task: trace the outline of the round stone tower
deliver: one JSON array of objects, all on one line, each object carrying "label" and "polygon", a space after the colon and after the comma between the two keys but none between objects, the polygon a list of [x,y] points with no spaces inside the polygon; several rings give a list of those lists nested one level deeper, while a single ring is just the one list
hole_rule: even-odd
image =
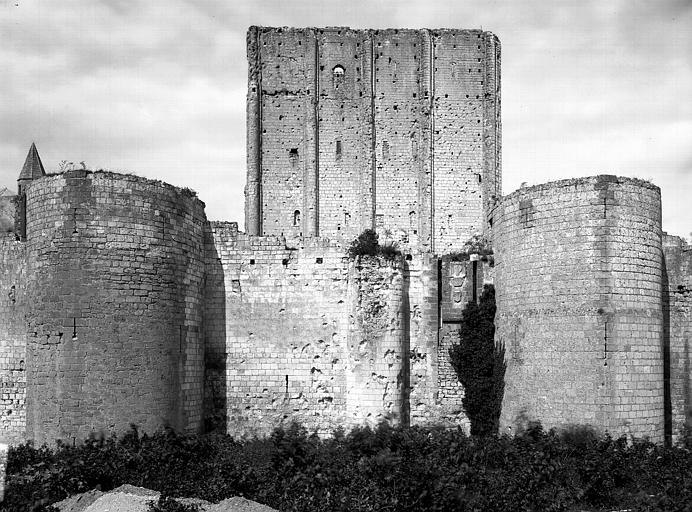
[{"label": "round stone tower", "polygon": [[546,428],[571,424],[589,424],[606,430],[615,435],[649,436],[653,441],[662,441],[664,433],[664,369],[662,343],[663,323],[661,293],[662,286],[661,211],[660,188],[640,180],[607,175],[555,182],[521,189],[506,197],[494,213],[494,238],[497,300],[496,341],[504,346],[506,363],[505,388],[501,420],[501,431],[512,430],[529,420],[539,420]]},{"label": "round stone tower", "polygon": [[78,442],[90,435],[121,433],[133,424],[148,432],[167,425],[184,432],[201,429],[203,382],[203,342],[201,334],[201,301],[204,272],[203,249],[204,205],[194,195],[163,183],[136,177],[100,172],[72,171],[35,180],[26,189],[29,314],[27,318],[27,438],[39,443],[59,439]]}]

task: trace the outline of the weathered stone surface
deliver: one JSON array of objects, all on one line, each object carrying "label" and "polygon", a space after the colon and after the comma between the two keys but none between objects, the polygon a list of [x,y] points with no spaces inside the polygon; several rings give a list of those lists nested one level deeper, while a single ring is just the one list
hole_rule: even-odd
[{"label": "weathered stone surface", "polygon": [[203,246],[204,210],[201,201],[172,186],[142,178],[100,172],[72,171],[35,180],[27,188],[27,302],[32,306],[26,311],[25,328],[27,355],[27,437],[39,443],[61,439],[72,443],[94,435],[122,434],[132,423],[149,432],[168,425],[182,431],[201,431],[203,384],[202,298],[204,271]]},{"label": "weathered stone surface", "polygon": [[[111,173],[76,171],[24,180],[16,232],[0,239],[0,442],[79,440],[91,434],[122,433],[133,422],[146,432],[168,425],[188,433],[215,426],[237,436],[264,434],[295,419],[323,435],[338,427],[387,420],[395,423],[469,425],[461,406],[463,392],[449,363],[447,350],[457,340],[463,306],[489,281],[497,283],[497,339],[506,345],[508,366],[503,425],[510,426],[518,419],[540,419],[546,426],[585,422],[610,431],[661,439],[691,425],[690,286],[692,267],[689,246],[673,236],[661,241],[659,190],[638,180],[605,176],[563,181],[520,190],[500,200],[499,43],[491,33],[471,30],[422,30],[278,29],[252,27],[248,33],[248,181],[246,191],[246,234],[234,223],[207,222],[202,204],[188,192],[159,182]],[[374,227],[404,251],[395,261],[346,257],[346,244],[364,229]],[[476,231],[493,237],[498,268],[489,261],[456,262],[439,256],[460,249]]]},{"label": "weathered stone surface", "polygon": [[398,241],[442,253],[459,248],[473,233],[486,231],[485,215],[500,193],[500,44],[493,34],[478,30],[355,30],[343,27],[301,29],[253,27],[248,31],[248,184],[246,190],[246,224],[249,235],[284,235],[289,239],[316,235],[351,240],[368,227],[391,232]]},{"label": "weathered stone surface", "polygon": [[529,420],[539,420],[547,427],[575,424],[589,424],[617,435],[626,434],[662,441],[664,432],[664,355],[662,349],[663,326],[661,293],[662,274],[660,190],[648,182],[609,175],[556,182],[519,190],[505,198],[495,212],[494,242],[496,267],[497,326],[496,341],[506,347],[506,383],[501,422],[504,429]]},{"label": "weathered stone surface", "polygon": [[663,346],[668,352],[669,367],[666,369],[669,373],[670,426],[671,439],[676,440],[681,433],[692,428],[692,247],[680,238],[664,234],[663,241],[664,261],[665,265],[663,277],[663,313],[664,331]]}]

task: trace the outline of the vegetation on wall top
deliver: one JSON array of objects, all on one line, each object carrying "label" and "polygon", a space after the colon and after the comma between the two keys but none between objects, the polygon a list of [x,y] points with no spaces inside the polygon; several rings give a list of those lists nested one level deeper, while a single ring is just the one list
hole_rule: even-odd
[{"label": "vegetation on wall top", "polygon": [[353,259],[359,256],[380,256],[386,259],[394,259],[401,255],[397,247],[393,242],[384,244],[380,244],[378,234],[372,229],[366,229],[355,239],[351,243],[348,249],[348,256]]}]

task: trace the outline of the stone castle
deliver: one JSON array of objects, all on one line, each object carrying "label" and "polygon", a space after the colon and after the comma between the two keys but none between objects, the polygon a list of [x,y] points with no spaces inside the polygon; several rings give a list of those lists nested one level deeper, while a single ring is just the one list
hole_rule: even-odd
[{"label": "stone castle", "polygon": [[[92,434],[123,433],[132,423],[149,432],[167,425],[185,433],[220,427],[232,435],[263,435],[293,419],[318,432],[380,422],[469,426],[461,404],[463,391],[449,363],[448,348],[457,341],[463,305],[477,297],[484,283],[495,283],[497,297],[496,342],[504,347],[507,367],[501,422],[503,431],[531,418],[547,427],[587,423],[607,432],[669,440],[692,423],[691,354],[692,252],[682,239],[662,234],[660,189],[648,182],[606,175],[544,184],[501,196],[500,43],[492,33],[476,30],[354,30],[347,28],[301,29],[251,27],[248,33],[247,175],[245,232],[235,222],[210,222],[194,192],[144,178],[101,171],[74,170],[48,175],[33,144],[18,178],[18,194],[0,196],[0,221],[9,226],[0,241],[0,441],[76,442]],[[373,229],[402,252],[398,258],[347,257],[347,245],[365,229]],[[487,240],[494,252],[474,250],[470,240]]]}]

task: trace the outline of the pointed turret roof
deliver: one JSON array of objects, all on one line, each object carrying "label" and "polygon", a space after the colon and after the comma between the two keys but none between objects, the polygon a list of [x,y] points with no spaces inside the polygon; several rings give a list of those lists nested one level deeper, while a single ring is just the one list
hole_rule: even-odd
[{"label": "pointed turret roof", "polygon": [[39,178],[46,174],[35,144],[33,141],[23,167],[19,176],[18,180],[27,179],[31,180]]}]

